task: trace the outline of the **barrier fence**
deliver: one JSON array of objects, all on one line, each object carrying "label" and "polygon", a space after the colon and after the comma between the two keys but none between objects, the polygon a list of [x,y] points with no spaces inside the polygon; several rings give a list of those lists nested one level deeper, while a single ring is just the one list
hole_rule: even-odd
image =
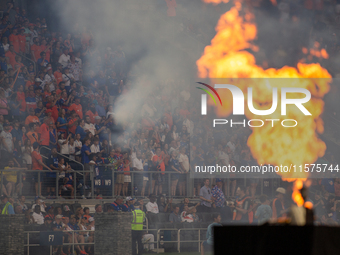
[{"label": "barrier fence", "polygon": [[[155,188],[159,183],[159,178],[161,178],[162,194],[164,193],[168,194],[168,197],[171,197],[171,182],[173,174],[179,174],[175,172],[166,171],[161,173],[158,171],[118,171],[113,168],[112,165],[101,165],[102,168],[100,176],[96,175],[96,171],[91,165],[90,170],[74,170],[65,173],[71,174],[73,179],[73,185],[75,199],[80,198],[85,191],[91,194],[84,194],[91,198],[95,198],[96,191],[103,195],[103,198],[115,198],[115,188],[117,176],[122,175],[126,176],[127,173],[131,178],[131,182],[129,182],[129,190],[127,196],[131,196],[140,197],[143,186],[145,190],[144,196],[151,194],[152,186],[155,185]],[[4,179],[9,172],[17,172],[17,182],[15,185],[19,184],[19,195],[24,195],[30,197],[28,193],[23,194],[23,183],[35,181],[34,182],[43,185],[38,185],[38,194],[43,196],[41,187],[55,187],[56,192],[56,196],[58,196],[61,185],[60,180],[63,178],[59,176],[60,171],[56,170],[51,171],[47,170],[26,170],[2,169],[0,172],[1,184],[0,194],[3,195]],[[257,194],[264,194],[264,188],[270,189],[269,194],[266,195],[274,195],[276,188],[279,187],[281,181],[280,178],[271,180],[270,188],[268,185],[269,181],[264,179],[258,179]],[[185,194],[181,196],[176,195],[176,197],[191,197],[193,193],[195,179],[189,177],[189,173],[186,173],[185,190]],[[46,182],[44,179],[47,173],[56,173],[55,185]],[[237,183],[247,185],[247,178],[239,179]],[[230,179],[225,177],[224,182],[230,184]],[[144,177],[148,178],[146,185],[144,185]],[[226,197],[230,197],[230,194],[225,194]],[[85,186],[88,186],[87,191],[85,190]],[[202,182],[203,178],[198,180]]]},{"label": "barrier fence", "polygon": [[[172,243],[177,245],[177,250],[180,254],[181,250],[181,244],[186,243],[198,243],[198,252],[200,252],[200,246],[201,242],[205,241],[207,239],[201,237],[201,231],[206,231],[206,228],[179,228],[181,229],[173,228],[161,228],[159,229],[150,229],[147,231],[157,231],[156,240],[153,242],[146,242],[142,245],[148,244],[147,245],[153,244],[151,243],[156,244],[157,253],[159,253],[162,244]],[[37,240],[37,236],[42,232],[40,231],[25,231],[24,233],[26,236],[27,240],[24,245],[25,249],[25,254],[29,255],[34,253],[30,252],[30,247],[40,247],[44,246],[39,244]],[[63,243],[62,245],[49,245],[50,249],[50,255],[54,254],[53,253],[53,247],[66,246],[72,246],[72,254],[74,254],[75,246],[80,245],[95,245],[95,241],[90,243],[82,243],[74,242],[75,238],[77,232],[93,232],[96,230],[73,230],[71,231],[61,231],[64,233],[72,233],[72,242]],[[181,240],[181,231],[197,231],[197,240]],[[161,231],[172,231],[176,232],[176,240],[172,240],[170,241],[161,239]],[[36,237],[33,236],[36,235]]]},{"label": "barrier fence", "polygon": [[[72,245],[72,254],[74,254],[75,248],[75,246],[80,245],[92,245],[96,244],[94,242],[88,243],[79,243],[74,241],[75,239],[76,233],[81,232],[93,232],[96,230],[73,230],[71,231],[61,231],[64,233],[72,233],[72,242],[62,243],[62,246],[68,246]],[[43,231],[24,231],[24,235],[25,234],[27,238],[27,242],[24,244],[25,250],[25,254],[30,255],[30,247],[41,247],[44,246],[39,244],[41,243],[37,243],[37,241],[34,243],[30,243],[30,237],[32,237],[32,234],[39,234]],[[54,246],[56,247],[61,245],[49,245],[50,249],[50,255],[53,255],[53,248]],[[37,254],[35,253],[31,253],[32,254]],[[37,238],[34,239],[37,240]]]}]

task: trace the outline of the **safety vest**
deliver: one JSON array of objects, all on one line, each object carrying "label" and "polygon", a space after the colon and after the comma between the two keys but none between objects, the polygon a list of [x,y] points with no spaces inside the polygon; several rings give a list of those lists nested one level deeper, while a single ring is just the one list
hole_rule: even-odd
[{"label": "safety vest", "polygon": [[10,204],[10,202],[7,202],[4,207],[2,211],[2,214],[10,214],[8,212],[8,208]]},{"label": "safety vest", "polygon": [[[277,213],[275,203],[278,199],[279,198],[275,198],[273,201],[272,206],[272,219],[274,220],[278,219],[278,214],[277,216],[278,211]],[[279,219],[281,218],[282,219],[286,218],[286,214],[282,214],[279,218]],[[282,206],[282,210],[284,210],[285,209],[284,204],[282,201],[280,201]]]},{"label": "safety vest", "polygon": [[[235,208],[233,215],[233,220],[238,221],[242,219],[242,213],[238,211]],[[248,212],[248,218],[250,225],[253,221],[253,216],[252,205],[249,205]],[[242,208],[243,202],[251,197],[245,196],[242,200],[238,201],[236,199],[236,207],[241,208]]]},{"label": "safety vest", "polygon": [[145,213],[141,210],[139,208],[132,211],[133,217],[132,223],[131,225],[131,229],[134,230],[143,230],[143,224],[145,217]]}]

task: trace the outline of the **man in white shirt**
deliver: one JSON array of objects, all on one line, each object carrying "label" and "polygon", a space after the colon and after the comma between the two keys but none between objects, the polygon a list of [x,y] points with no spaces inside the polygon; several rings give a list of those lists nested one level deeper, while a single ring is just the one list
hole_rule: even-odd
[{"label": "man in white shirt", "polygon": [[183,147],[180,149],[180,153],[178,161],[180,163],[182,170],[186,173],[188,173],[190,168],[189,162],[189,158],[188,157],[185,153],[185,147]]},{"label": "man in white shirt", "polygon": [[68,49],[66,48],[63,49],[63,54],[60,56],[58,61],[62,66],[63,68],[67,67],[70,62],[70,55],[68,55]]},{"label": "man in white shirt", "polygon": [[150,201],[146,204],[146,209],[147,213],[157,214],[159,213],[159,209],[157,203],[156,204],[156,199],[155,195],[151,195],[150,197]]},{"label": "man in white shirt", "polygon": [[52,68],[50,67],[46,68],[47,72],[44,78],[44,81],[43,82],[48,85],[49,85],[50,91],[51,92],[55,91],[56,80],[52,72]]},{"label": "man in white shirt", "polygon": [[73,74],[72,75],[69,71],[71,70],[67,67],[65,68],[64,69],[64,74],[62,74],[62,78],[65,83],[65,88],[69,87],[71,86],[71,82],[75,81]]},{"label": "man in white shirt", "polygon": [[99,139],[98,138],[94,138],[94,143],[91,145],[90,150],[91,148],[91,153],[99,153],[100,151]]},{"label": "man in white shirt", "polygon": [[91,132],[93,135],[94,137],[95,135],[95,130],[96,130],[94,125],[91,123],[90,118],[91,117],[87,116],[86,115],[85,120],[84,130],[87,131]]},{"label": "man in white shirt", "polygon": [[44,217],[40,210],[40,206],[38,205],[37,204],[34,208],[34,211],[32,215],[33,219],[36,224],[40,225],[44,224]]},{"label": "man in white shirt", "polygon": [[45,210],[46,206],[44,202],[39,198],[38,197],[35,201],[35,204],[33,204],[32,209],[34,211],[35,206],[38,205],[40,206],[40,211],[45,213],[46,212]]},{"label": "man in white shirt", "polygon": [[[143,171],[144,167],[143,168],[143,163],[141,157],[141,152],[139,151],[137,151],[135,155],[136,156],[132,158],[132,170],[135,171]],[[143,179],[144,179],[142,174],[134,174],[134,176],[135,182],[138,188],[138,190],[142,190],[143,184]]]}]

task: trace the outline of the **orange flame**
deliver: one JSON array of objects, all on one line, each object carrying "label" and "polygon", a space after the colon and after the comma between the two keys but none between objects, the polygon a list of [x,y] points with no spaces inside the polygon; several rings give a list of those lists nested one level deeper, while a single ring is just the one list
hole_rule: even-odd
[{"label": "orange flame", "polygon": [[275,0],[270,0],[273,5],[276,6],[277,5],[277,1]]},{"label": "orange flame", "polygon": [[[326,147],[325,143],[317,137],[317,133],[323,133],[323,122],[320,116],[323,111],[324,103],[321,98],[329,91],[329,84],[331,80],[331,75],[317,63],[311,64],[298,63],[297,68],[286,66],[280,69],[269,68],[265,70],[256,64],[254,56],[247,49],[257,51],[257,47],[251,43],[257,37],[257,28],[254,22],[254,14],[247,12],[242,18],[239,14],[242,8],[241,3],[236,1],[234,6],[226,13],[221,16],[216,27],[217,32],[210,45],[205,47],[204,53],[196,63],[198,68],[198,75],[202,78],[214,78],[218,77],[229,78],[231,83],[239,87],[247,99],[247,87],[253,87],[253,103],[255,108],[260,110],[269,109],[272,104],[272,87],[277,87],[279,91],[281,87],[298,87],[308,89],[312,95],[312,99],[304,105],[313,116],[305,116],[294,106],[288,107],[286,119],[296,119],[299,124],[293,128],[286,128],[279,124],[272,126],[272,122],[266,122],[262,128],[252,128],[252,133],[247,143],[251,150],[253,156],[259,164],[267,164],[289,166],[294,165],[298,168],[296,172],[279,173],[284,180],[293,181],[300,177],[304,180],[308,177],[308,173],[299,170],[300,165],[304,170],[304,164],[314,162],[325,153]],[[223,106],[216,107],[216,113],[220,116],[228,116],[232,111],[232,94],[227,90],[220,89],[218,92],[223,100]],[[282,119],[279,108],[271,115],[263,116],[253,115],[246,107],[246,118],[251,119]],[[299,205],[303,205],[303,200],[296,192],[293,196]],[[295,79],[288,79],[284,82],[280,79],[266,79],[269,78],[297,78]],[[250,80],[240,79],[234,80],[231,78],[259,78]],[[292,93],[292,97],[297,98],[302,95]],[[295,184],[301,186],[301,179]],[[212,99],[209,104],[213,105]]]}]

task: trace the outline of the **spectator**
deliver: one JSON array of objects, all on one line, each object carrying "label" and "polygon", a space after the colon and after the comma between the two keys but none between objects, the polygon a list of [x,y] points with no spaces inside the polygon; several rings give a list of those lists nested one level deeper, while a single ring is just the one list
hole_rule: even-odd
[{"label": "spectator", "polygon": [[35,204],[33,204],[32,209],[33,211],[36,205],[38,205],[40,206],[40,211],[44,213],[46,213],[46,209],[45,211],[46,207],[45,203],[42,199],[41,201],[41,198],[37,197],[35,200]]},{"label": "spectator", "polygon": [[63,54],[61,54],[58,61],[62,68],[66,68],[69,65],[70,61],[70,55],[68,54],[69,52],[67,48],[64,48],[63,50]]},{"label": "spectator", "polygon": [[286,214],[287,210],[285,207],[284,202],[284,198],[286,191],[284,188],[280,187],[276,189],[276,198],[273,200],[272,205],[272,219],[275,220],[286,217]]},{"label": "spectator", "polygon": [[214,201],[213,202],[213,206],[216,210],[218,213],[225,205],[225,200],[226,202],[222,189],[223,184],[221,179],[217,178],[215,187],[212,188],[211,193]]},{"label": "spectator", "polygon": [[2,157],[7,160],[12,157],[14,148],[14,145],[11,132],[10,131],[10,125],[5,123],[3,126],[4,130],[0,133],[2,147],[1,150]]},{"label": "spectator", "polygon": [[213,213],[212,217],[213,219],[213,223],[209,225],[207,231],[206,236],[207,240],[201,243],[201,255],[204,255],[206,251],[213,251],[214,238],[214,234],[213,228],[216,226],[221,226],[220,221],[221,223],[221,218],[220,214],[216,213]]},{"label": "spectator", "polygon": [[233,220],[240,223],[251,223],[250,214],[249,210],[251,209],[251,202],[250,198],[246,195],[246,188],[243,186],[239,186],[236,191],[237,198],[235,202],[236,206],[235,205],[231,206],[230,207],[234,209],[234,215]]},{"label": "spectator", "polygon": [[117,196],[115,202],[114,202],[110,205],[114,210],[115,211],[122,211],[122,207],[123,199],[121,196]]},{"label": "spectator", "polygon": [[16,198],[23,186],[23,184],[18,183],[17,178],[18,174],[19,173],[14,170],[27,170],[26,168],[22,168],[14,167],[14,162],[15,158],[9,158],[8,161],[8,166],[7,166],[3,169],[8,171],[3,172],[3,174],[5,177],[7,183],[6,185],[7,193],[9,196],[14,195]]},{"label": "spectator", "polygon": [[126,204],[125,202],[122,206],[122,211],[125,212],[130,212],[134,210],[133,201],[134,199],[132,197],[128,196],[126,199]]},{"label": "spectator", "polygon": [[159,172],[153,174],[152,187],[151,193],[155,193],[155,195],[157,195],[159,190],[160,195],[161,193],[162,195],[162,186],[164,182],[164,173],[165,169],[164,156],[162,153],[161,148],[157,147],[155,155],[153,155],[152,160],[153,166],[152,170]]},{"label": "spectator", "polygon": [[171,185],[171,195],[172,197],[176,196],[176,189],[178,181],[181,176],[182,172],[181,171],[180,165],[177,158],[177,153],[174,149],[171,154],[171,158],[170,159],[169,164],[171,168],[171,170],[175,171],[176,173],[171,175],[172,180]]},{"label": "spectator", "polygon": [[84,207],[84,211],[83,218],[84,218],[86,223],[88,224],[90,222],[88,221],[91,217],[90,212],[90,210],[88,207]]},{"label": "spectator", "polygon": [[[43,166],[44,167],[48,170],[52,171],[50,168],[43,163],[42,158],[39,152],[39,145],[36,141],[33,145],[32,160],[32,169],[35,170],[43,170]],[[33,175],[35,182],[36,197],[37,196],[42,197],[41,194],[41,181],[39,184],[38,180],[39,179],[38,177],[39,173],[38,172],[34,172]],[[42,176],[40,177],[41,179],[39,180],[42,180]],[[40,187],[38,190],[38,184]],[[40,191],[40,195],[38,191],[39,189]]]},{"label": "spectator", "polygon": [[44,223],[44,217],[42,213],[41,212],[41,207],[39,205],[35,205],[34,207],[34,211],[32,215],[34,222],[35,223],[39,225],[45,224]]},{"label": "spectator", "polygon": [[95,212],[98,213],[102,213],[103,212],[102,209],[102,205],[98,204],[96,204],[95,207]]},{"label": "spectator", "polygon": [[159,210],[160,213],[165,213],[173,211],[172,204],[173,199],[171,197],[170,201],[168,198],[166,202],[165,201],[165,196],[161,195],[158,198],[157,203]]},{"label": "spectator", "polygon": [[154,195],[150,195],[149,199],[151,200],[146,204],[145,209],[146,207],[146,213],[148,214],[148,218],[151,224],[157,222],[157,214],[159,213],[159,209],[157,204],[156,201],[156,196]]},{"label": "spectator", "polygon": [[183,212],[181,214],[181,221],[183,222],[187,222],[191,223],[194,222],[194,218],[192,214],[196,209],[197,208],[193,207],[189,209],[189,207],[188,206],[184,206]]},{"label": "spectator", "polygon": [[213,203],[212,198],[211,190],[209,186],[210,184],[210,180],[206,178],[204,182],[204,186],[200,189],[200,193],[199,193],[201,201],[200,211],[203,212],[211,212],[212,204]]},{"label": "spectator", "polygon": [[265,195],[261,195],[260,198],[261,205],[257,208],[255,215],[255,218],[258,219],[258,225],[261,225],[267,221],[268,221],[271,219],[272,215],[272,210],[269,204],[271,204],[270,203],[267,196]]},{"label": "spectator", "polygon": [[6,195],[2,195],[1,197],[1,201],[4,206],[2,210],[2,213],[0,214],[15,214],[12,203],[11,203]]},{"label": "spectator", "polygon": [[23,212],[24,210],[24,212],[28,210],[28,208],[26,204],[25,203],[26,199],[25,201],[25,197],[24,195],[20,195],[18,201],[19,207],[20,205]]},{"label": "spectator", "polygon": [[173,212],[171,213],[169,217],[169,221],[172,223],[177,223],[182,222],[180,211],[180,209],[179,205],[176,205],[174,208]]}]

